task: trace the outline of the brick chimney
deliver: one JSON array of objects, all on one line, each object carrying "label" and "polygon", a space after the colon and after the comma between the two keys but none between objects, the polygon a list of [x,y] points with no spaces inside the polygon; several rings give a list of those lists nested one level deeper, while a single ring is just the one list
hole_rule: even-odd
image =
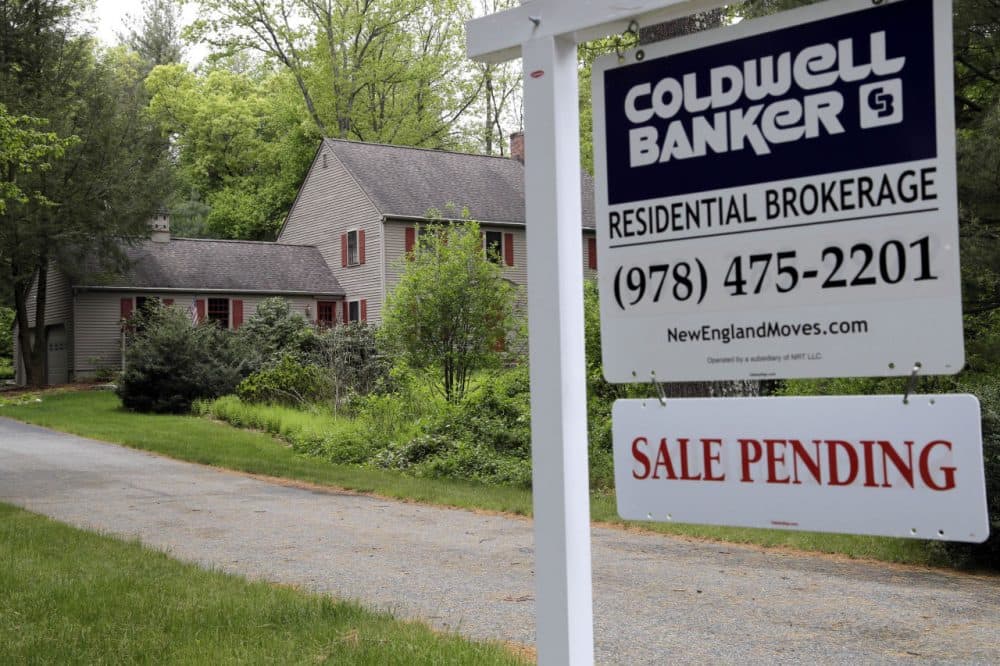
[{"label": "brick chimney", "polygon": [[154,242],[166,243],[171,240],[170,225],[170,215],[168,211],[163,210],[159,210],[149,219],[150,235],[150,239]]},{"label": "brick chimney", "polygon": [[524,131],[518,131],[510,134],[510,157],[517,160],[523,164],[525,159],[524,150]]}]

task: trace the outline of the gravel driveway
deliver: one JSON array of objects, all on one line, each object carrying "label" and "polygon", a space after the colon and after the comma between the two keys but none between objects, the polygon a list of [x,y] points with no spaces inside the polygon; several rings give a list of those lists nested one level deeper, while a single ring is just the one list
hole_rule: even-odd
[{"label": "gravel driveway", "polygon": [[[180,559],[348,598],[473,637],[533,644],[532,521],[278,484],[0,419],[0,499],[84,528],[135,537]],[[888,662],[917,660],[1000,664],[1000,578],[864,563],[597,528],[593,530],[594,605],[596,657],[600,663],[733,662]]]}]

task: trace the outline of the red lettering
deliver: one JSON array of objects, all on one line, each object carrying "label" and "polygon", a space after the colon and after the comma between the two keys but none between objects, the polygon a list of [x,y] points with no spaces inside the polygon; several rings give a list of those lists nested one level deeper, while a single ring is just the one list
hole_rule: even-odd
[{"label": "red lettering", "polygon": [[721,439],[712,439],[702,438],[701,441],[703,449],[703,467],[704,479],[707,481],[725,481],[725,475],[723,472],[719,477],[715,475],[712,467],[713,463],[721,463],[721,452],[712,453],[711,446],[716,445],[721,446],[722,442]]},{"label": "red lettering", "polygon": [[794,484],[801,484],[798,473],[798,466],[800,461],[802,461],[815,480],[817,484],[821,484],[822,480],[819,459],[820,455],[819,450],[820,440],[812,440],[816,452],[815,457],[811,458],[800,440],[792,439],[788,441],[792,448],[793,464]]},{"label": "red lettering", "polygon": [[776,439],[765,439],[764,443],[767,449],[767,468],[768,472],[767,479],[767,483],[776,484],[783,484],[791,482],[788,476],[779,479],[777,476],[777,463],[781,463],[784,466],[785,459],[784,455],[778,456],[776,450],[777,445],[786,445],[786,440]]},{"label": "red lettering", "polygon": [[940,469],[945,478],[943,485],[938,485],[933,478],[929,466],[929,459],[932,449],[938,446],[945,446],[949,452],[952,450],[952,443],[944,440],[936,440],[928,444],[921,453],[919,459],[919,464],[920,476],[928,488],[939,491],[951,490],[956,487],[954,475],[955,476],[956,467],[952,466],[941,466]]},{"label": "red lettering", "polygon": [[[852,446],[848,442],[840,440],[825,440],[828,449],[829,480],[827,485],[836,486],[843,486],[850,485],[856,479],[858,472],[858,457]],[[839,469],[837,451],[838,447],[842,449],[847,453],[849,464],[849,472],[846,478],[842,479],[839,475]]]},{"label": "red lettering", "polygon": [[685,438],[679,438],[678,440],[681,466],[681,480],[701,480],[701,474],[694,476],[690,475],[688,465],[688,449],[689,439]]},{"label": "red lettering", "polygon": [[642,480],[648,477],[650,472],[650,462],[648,457],[639,448],[640,443],[648,446],[648,440],[644,437],[638,437],[633,441],[632,448],[632,454],[635,459],[643,468],[643,472],[640,476],[634,468],[632,474],[635,479]]},{"label": "red lettering", "polygon": [[666,438],[661,438],[657,457],[653,467],[653,478],[659,479],[657,471],[662,466],[666,471],[666,479],[673,480],[677,480],[669,453]]},{"label": "red lettering", "polygon": [[[752,439],[739,439],[738,441],[741,447],[742,482],[753,482],[750,473],[750,466],[754,463],[760,460],[763,452],[759,441]],[[755,454],[751,455],[749,452],[752,446]]]},{"label": "red lettering", "polygon": [[882,450],[882,457],[884,480],[882,487],[891,487],[888,478],[888,468],[887,459],[892,461],[897,470],[903,477],[912,489],[914,484],[913,475],[913,454],[912,449],[914,441],[905,441],[903,445],[907,447],[908,457],[908,463],[905,463],[893,447],[890,441],[877,441]]},{"label": "red lettering", "polygon": [[875,482],[874,473],[874,464],[873,453],[874,441],[860,441],[863,448],[865,478],[864,487],[876,487],[879,485]]}]

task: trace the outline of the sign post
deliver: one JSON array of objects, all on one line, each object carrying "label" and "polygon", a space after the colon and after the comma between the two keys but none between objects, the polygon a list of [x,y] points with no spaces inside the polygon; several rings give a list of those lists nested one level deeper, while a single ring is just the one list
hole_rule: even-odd
[{"label": "sign post", "polygon": [[528,249],[528,308],[529,322],[536,578],[537,650],[540,664],[588,664],[593,662],[592,597],[587,457],[584,334],[580,257],[582,248],[581,221],[578,94],[576,46],[580,41],[624,31],[633,18],[645,22],[674,18],[725,4],[722,0],[595,0],[584,3],[567,0],[531,0],[511,10],[471,21],[467,24],[468,55],[477,60],[497,62],[523,57],[525,89],[526,219]]}]

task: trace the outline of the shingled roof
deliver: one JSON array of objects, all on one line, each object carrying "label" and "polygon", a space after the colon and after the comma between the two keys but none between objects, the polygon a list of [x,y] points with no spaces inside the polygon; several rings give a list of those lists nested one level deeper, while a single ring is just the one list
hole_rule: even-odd
[{"label": "shingled roof", "polygon": [[263,242],[173,238],[168,242],[147,241],[125,250],[131,265],[126,272],[107,281],[87,281],[73,286],[139,290],[172,290],[197,292],[216,291],[286,295],[345,296],[344,291],[316,247]]},{"label": "shingled roof", "polygon": [[[326,139],[326,144],[352,175],[380,212],[387,217],[424,217],[431,208],[443,211],[450,205],[469,209],[472,218],[478,221],[525,224],[524,187],[524,165],[513,159],[425,149],[331,139]],[[581,172],[582,206],[582,227],[594,229],[593,181],[589,174]]]}]

